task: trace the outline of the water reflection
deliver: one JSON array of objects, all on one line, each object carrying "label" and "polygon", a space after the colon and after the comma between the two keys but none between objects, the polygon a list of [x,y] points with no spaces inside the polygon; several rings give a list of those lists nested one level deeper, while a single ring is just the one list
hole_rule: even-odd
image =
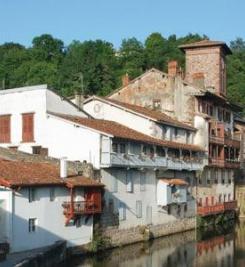
[{"label": "water reflection", "polygon": [[245,266],[245,221],[236,225],[236,226],[228,224],[215,229],[209,229],[204,232],[198,232],[192,231],[159,239],[146,243],[140,243],[108,251],[93,257],[78,257],[69,262],[69,267],[140,267],[193,267],[222,267]]}]

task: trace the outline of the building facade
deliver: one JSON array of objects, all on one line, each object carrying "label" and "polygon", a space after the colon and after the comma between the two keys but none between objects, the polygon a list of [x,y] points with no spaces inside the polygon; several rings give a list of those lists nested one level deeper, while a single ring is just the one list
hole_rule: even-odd
[{"label": "building facade", "polygon": [[60,240],[66,240],[68,247],[80,246],[91,242],[93,235],[93,216],[101,212],[101,194],[103,185],[89,178],[77,175],[76,173],[67,173],[65,162],[61,163],[61,172],[58,167],[48,163],[44,163],[10,160],[0,158],[0,204],[0,219],[1,225],[0,244],[9,244],[10,253],[41,248],[52,244]]},{"label": "building facade", "polygon": [[186,72],[184,76],[179,70],[177,62],[169,62],[168,75],[154,69],[149,71],[115,91],[111,93],[108,97],[113,100],[134,104],[144,107],[165,112],[174,119],[184,122],[197,129],[194,139],[194,144],[202,147],[207,152],[205,168],[199,175],[197,190],[198,194],[198,211],[199,215],[204,216],[236,210],[236,203],[234,197],[234,170],[240,167],[240,146],[241,136],[236,133],[234,125],[234,112],[239,111],[239,108],[229,103],[226,97],[226,55],[232,53],[226,44],[222,42],[205,40],[195,43],[181,46],[180,48],[185,52],[186,58]]}]

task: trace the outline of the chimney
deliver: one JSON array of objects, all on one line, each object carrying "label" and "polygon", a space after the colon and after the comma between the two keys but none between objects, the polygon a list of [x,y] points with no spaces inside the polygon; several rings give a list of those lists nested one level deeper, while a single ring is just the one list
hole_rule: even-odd
[{"label": "chimney", "polygon": [[80,93],[76,91],[75,94],[75,103],[81,110],[83,108],[84,96]]},{"label": "chimney", "polygon": [[122,86],[124,87],[128,85],[130,81],[128,73],[126,73],[126,74],[122,76]]},{"label": "chimney", "polygon": [[172,77],[175,77],[178,73],[178,62],[175,60],[171,60],[173,61],[169,61],[168,64],[168,75]]},{"label": "chimney", "polygon": [[194,86],[195,86],[202,89],[205,88],[204,77],[204,73],[202,72],[197,72],[199,73],[194,73],[192,76],[193,82],[192,82]]},{"label": "chimney", "polygon": [[64,179],[67,178],[67,159],[66,157],[62,157],[60,160],[60,178]]}]

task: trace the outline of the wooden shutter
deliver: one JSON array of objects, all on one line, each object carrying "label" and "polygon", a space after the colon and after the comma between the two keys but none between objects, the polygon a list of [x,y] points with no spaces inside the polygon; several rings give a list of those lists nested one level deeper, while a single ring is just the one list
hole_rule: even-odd
[{"label": "wooden shutter", "polygon": [[26,114],[22,114],[22,141],[25,142],[33,142],[34,140],[34,115],[33,113],[30,113]]},{"label": "wooden shutter", "polygon": [[10,115],[1,115],[0,118],[0,143],[8,143],[12,142],[9,140],[11,139],[10,136],[10,131],[11,133],[10,126]]}]

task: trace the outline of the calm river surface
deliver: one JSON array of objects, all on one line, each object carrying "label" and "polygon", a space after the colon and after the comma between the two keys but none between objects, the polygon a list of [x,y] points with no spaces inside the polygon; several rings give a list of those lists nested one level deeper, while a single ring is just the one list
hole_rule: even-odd
[{"label": "calm river surface", "polygon": [[242,221],[235,225],[229,224],[211,231],[207,231],[203,233],[192,231],[167,237],[157,239],[153,241],[144,243],[140,243],[124,247],[111,250],[92,257],[77,257],[71,260],[66,266],[69,267],[126,267],[183,267],[187,266],[202,267],[232,267],[234,266],[245,267],[245,221]]}]

